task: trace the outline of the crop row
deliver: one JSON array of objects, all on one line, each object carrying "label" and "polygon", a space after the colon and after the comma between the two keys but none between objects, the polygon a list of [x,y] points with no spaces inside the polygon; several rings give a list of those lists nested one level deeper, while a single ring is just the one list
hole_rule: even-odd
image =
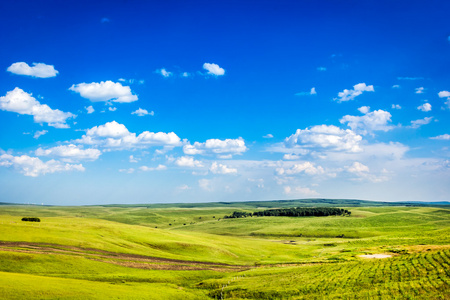
[{"label": "crop row", "polygon": [[[275,268],[271,269],[247,271],[243,277],[224,288],[222,294],[223,299],[243,298],[274,299],[320,299],[327,298],[350,299],[388,299],[392,298],[407,299],[447,299],[450,292],[450,250],[441,250],[415,254],[406,254],[386,259],[369,260],[316,265],[302,266],[286,269]],[[208,286],[212,289],[210,295],[220,299],[218,292],[219,282],[212,283]]]}]

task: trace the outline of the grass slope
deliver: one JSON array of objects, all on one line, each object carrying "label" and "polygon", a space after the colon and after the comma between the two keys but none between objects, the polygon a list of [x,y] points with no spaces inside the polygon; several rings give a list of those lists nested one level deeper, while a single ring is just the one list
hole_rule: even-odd
[{"label": "grass slope", "polygon": [[[450,291],[450,209],[445,206],[350,206],[348,200],[325,200],[331,205],[338,201],[349,206],[338,206],[352,211],[351,217],[257,217],[237,219],[219,219],[235,210],[251,212],[258,209],[284,206],[283,202],[231,204],[196,205],[124,206],[57,207],[0,205],[0,294],[3,299],[21,299],[28,298],[51,299],[205,299],[213,298],[238,299],[294,299],[353,298],[449,299]],[[361,259],[360,254],[388,253],[395,257],[379,260]],[[19,221],[25,216],[41,218],[41,223]],[[294,200],[310,204],[322,201]]]}]

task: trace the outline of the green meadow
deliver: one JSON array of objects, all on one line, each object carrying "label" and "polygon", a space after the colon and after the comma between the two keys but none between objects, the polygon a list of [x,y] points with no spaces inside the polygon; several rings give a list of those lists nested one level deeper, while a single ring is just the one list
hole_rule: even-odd
[{"label": "green meadow", "polygon": [[[450,206],[442,205],[374,202],[355,200],[306,199],[289,201],[183,204],[87,206],[64,207],[0,204],[0,299],[280,299],[450,299]],[[305,207],[309,206],[345,208],[352,212],[350,216],[306,217],[255,217],[223,219],[235,211],[252,212],[273,208]],[[21,222],[22,217],[38,217],[42,222]]]}]

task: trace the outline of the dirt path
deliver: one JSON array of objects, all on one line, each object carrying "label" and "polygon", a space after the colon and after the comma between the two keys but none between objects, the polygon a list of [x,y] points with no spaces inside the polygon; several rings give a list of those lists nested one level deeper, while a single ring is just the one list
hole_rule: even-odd
[{"label": "dirt path", "polygon": [[39,254],[58,255],[70,255],[81,256],[85,258],[97,261],[135,268],[144,269],[171,270],[199,270],[234,271],[238,271],[250,269],[250,266],[230,265],[222,263],[218,263],[197,261],[189,261],[161,258],[141,255],[111,252],[98,249],[43,243],[17,242],[4,242],[0,241],[0,251],[4,251]]}]

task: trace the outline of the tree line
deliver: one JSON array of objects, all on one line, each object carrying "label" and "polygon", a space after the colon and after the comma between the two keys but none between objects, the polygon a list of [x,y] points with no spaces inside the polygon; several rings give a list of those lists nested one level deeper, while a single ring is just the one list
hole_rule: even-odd
[{"label": "tree line", "polygon": [[293,208],[289,208],[271,209],[249,213],[245,212],[235,211],[229,216],[224,216],[224,218],[239,218],[257,216],[283,216],[296,217],[319,216],[338,216],[336,215],[342,216],[351,215],[351,212],[345,209],[329,207],[295,207]]},{"label": "tree line", "polygon": [[23,216],[22,221],[39,222],[40,222],[40,219],[36,217],[24,217]]}]

